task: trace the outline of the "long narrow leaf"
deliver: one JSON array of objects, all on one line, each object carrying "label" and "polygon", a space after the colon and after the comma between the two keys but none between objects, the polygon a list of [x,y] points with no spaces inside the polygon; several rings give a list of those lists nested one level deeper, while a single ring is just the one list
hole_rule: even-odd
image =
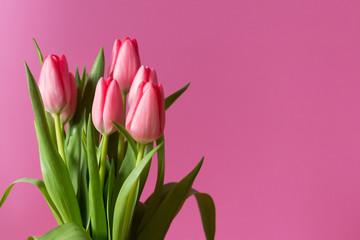
[{"label": "long narrow leaf", "polygon": [[112,214],[112,206],[111,208],[112,197],[115,179],[115,163],[113,160],[111,163],[109,175],[107,179],[106,188],[106,209],[108,233],[108,239],[111,240],[112,218],[111,219]]},{"label": "long narrow leaf", "polygon": [[165,99],[165,109],[167,110],[181,95],[186,91],[190,84],[190,82],[187,84],[182,88],[169,96]]},{"label": "long narrow leaf", "polygon": [[128,148],[125,157],[121,166],[118,174],[116,177],[113,190],[111,202],[111,208],[109,212],[110,213],[109,218],[110,218],[110,222],[112,222],[116,201],[119,194],[121,188],[123,184],[135,167],[136,163],[136,157],[134,153],[131,148]]},{"label": "long narrow leaf", "polygon": [[95,148],[94,136],[91,115],[88,120],[87,133],[87,160],[89,172],[89,181],[90,179],[89,188],[89,204],[90,210],[91,228],[94,240],[107,240],[107,229],[105,211],[102,190],[103,187],[101,186],[100,181],[99,171]]},{"label": "long narrow leaf", "polygon": [[188,194],[195,179],[203,163],[203,158],[194,169],[184,178],[179,182],[164,200],[156,211],[144,227],[139,229],[137,240],[144,240],[148,239],[157,240],[163,240],[173,220],[186,199]]},{"label": "long narrow leaf", "polygon": [[123,224],[124,213],[126,205],[130,192],[133,188],[146,165],[150,160],[154,154],[158,151],[162,144],[160,144],[146,155],[134,169],[131,173],[126,179],[123,185],[122,186],[118,196],[116,202],[114,210],[113,225],[113,239],[116,240],[120,238],[121,231]]},{"label": "long narrow leaf", "polygon": [[2,197],[0,201],[0,209],[1,207],[5,201],[11,190],[16,183],[21,183],[19,182],[26,183],[30,183],[34,185],[40,190],[48,204],[52,212],[58,223],[59,224],[63,224],[63,221],[60,214],[57,209],[55,205],[50,197],[48,192],[45,186],[44,182],[38,179],[28,178],[21,178],[23,179],[19,179],[14,182],[7,188]]},{"label": "long narrow leaf", "polygon": [[39,47],[34,37],[33,39],[37,53],[39,60],[41,66],[43,62],[43,56]]}]

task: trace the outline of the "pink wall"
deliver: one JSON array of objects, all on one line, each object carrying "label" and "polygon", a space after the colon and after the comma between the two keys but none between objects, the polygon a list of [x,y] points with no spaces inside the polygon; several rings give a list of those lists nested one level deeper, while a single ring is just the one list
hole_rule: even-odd
[{"label": "pink wall", "polygon": [[[15,1],[5,0],[0,3],[0,70],[1,76],[0,99],[1,118],[0,161],[0,192],[14,180],[23,177],[41,177],[32,113],[23,64],[23,59],[27,60],[36,77],[39,73],[39,65],[31,38],[35,36],[44,53],[66,53],[72,72],[77,64],[90,66],[102,44],[108,61],[114,38],[128,36],[138,38],[142,63],[157,68],[158,76],[168,94],[183,86],[186,82],[191,81],[189,91],[168,111],[166,130],[167,181],[180,180],[205,155],[205,163],[194,186],[212,195],[216,201],[217,213],[217,239],[276,240],[319,240],[360,239],[360,5],[358,1],[285,0],[265,1],[238,0],[210,1],[203,0],[159,1],[111,1],[92,3],[85,1]],[[41,195],[35,187],[25,184],[18,184],[0,211],[0,239],[24,239],[29,234],[40,235],[56,225]],[[169,230],[167,239],[204,239],[201,223],[195,200],[190,199]],[[147,195],[153,187],[147,187]]]}]

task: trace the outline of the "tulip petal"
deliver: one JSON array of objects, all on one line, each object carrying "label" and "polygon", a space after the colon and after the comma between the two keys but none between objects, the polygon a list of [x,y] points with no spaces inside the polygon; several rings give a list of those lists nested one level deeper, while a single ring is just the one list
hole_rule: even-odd
[{"label": "tulip petal", "polygon": [[152,141],[158,137],[160,130],[160,124],[159,113],[158,100],[155,88],[151,83],[148,83],[143,87],[148,89],[144,91],[144,92],[142,97],[138,105],[135,113],[133,117],[131,126],[130,131],[135,140],[141,143],[147,143]]},{"label": "tulip petal", "polygon": [[93,102],[92,111],[92,117],[94,125],[97,129],[100,132],[104,134],[105,130],[103,122],[103,112],[105,100],[106,92],[106,84],[104,78],[101,77],[96,87],[95,94]]},{"label": "tulip petal", "polygon": [[121,91],[126,94],[129,92],[132,83],[136,73],[140,66],[140,62],[139,55],[136,49],[129,38],[125,38],[122,43],[117,55],[116,62],[114,66],[113,71],[112,77],[118,81]]},{"label": "tulip petal", "polygon": [[46,81],[45,79],[46,84],[45,89],[44,99],[47,103],[47,108],[46,110],[52,113],[59,113],[63,111],[66,106],[66,96],[64,92],[64,88],[63,86],[61,73],[58,64],[58,57],[54,55],[50,55],[46,60],[48,62],[45,71],[45,75]]},{"label": "tulip petal", "polygon": [[70,81],[71,93],[71,98],[70,103],[66,110],[61,113],[60,116],[60,121],[63,123],[68,122],[74,115],[76,110],[77,102],[77,87],[75,78],[73,74],[71,72],[69,76]]},{"label": "tulip petal", "polygon": [[113,46],[111,59],[110,62],[108,74],[110,76],[112,76],[114,68],[114,66],[116,63],[116,59],[121,45],[121,41],[118,39],[116,39]]},{"label": "tulip petal", "polygon": [[107,84],[109,84],[107,89],[105,101],[103,111],[103,117],[105,133],[110,134],[116,131],[116,129],[112,123],[111,122],[111,121],[116,122],[121,124],[123,121],[123,105],[122,101],[121,92],[117,82],[114,80],[110,80],[112,81]]},{"label": "tulip petal", "polygon": [[68,63],[66,58],[63,54],[62,56],[60,56],[58,64],[61,76],[63,87],[64,95],[65,93],[66,106],[68,106],[70,105],[71,97],[71,87],[70,83],[69,74]]},{"label": "tulip petal", "polygon": [[162,86],[160,83],[155,86],[156,88],[156,92],[158,100],[159,117],[160,121],[160,127],[159,138],[163,133],[165,125],[165,108],[164,91]]}]

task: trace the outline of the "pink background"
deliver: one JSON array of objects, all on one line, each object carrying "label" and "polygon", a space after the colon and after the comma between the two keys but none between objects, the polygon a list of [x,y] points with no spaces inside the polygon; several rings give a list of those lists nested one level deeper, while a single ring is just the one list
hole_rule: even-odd
[{"label": "pink background", "polygon": [[[101,45],[103,44],[108,64],[114,38],[128,36],[137,38],[143,64],[156,68],[167,95],[191,81],[190,89],[167,113],[166,136],[166,181],[178,181],[193,168],[204,154],[206,161],[193,187],[213,195],[217,209],[217,239],[276,240],[325,240],[360,239],[360,5],[358,1],[283,0],[267,1],[238,0],[210,1],[203,0],[159,1],[108,1],[93,3],[86,1],[52,1],[4,0],[0,7],[0,70],[1,76],[0,99],[1,118],[0,131],[0,189],[1,193],[14,180],[24,177],[41,177],[32,112],[23,63],[26,58],[35,76],[39,75],[39,64],[31,38],[35,37],[44,53],[66,54],[72,71],[77,65],[90,67]],[[17,184],[5,204],[0,210],[0,239],[24,239],[29,235],[40,235],[57,225],[39,191],[30,184]],[[195,199],[190,199],[172,224],[166,239],[205,239]],[[146,196],[153,189],[150,184],[146,189]],[[154,171],[150,183],[154,182]]]}]

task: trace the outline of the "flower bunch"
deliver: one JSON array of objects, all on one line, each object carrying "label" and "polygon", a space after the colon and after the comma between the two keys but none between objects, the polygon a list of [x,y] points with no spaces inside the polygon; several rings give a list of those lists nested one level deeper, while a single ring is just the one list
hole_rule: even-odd
[{"label": "flower bunch", "polygon": [[[135,39],[125,38],[122,42],[118,38],[114,43],[107,77],[104,75],[105,59],[102,47],[89,74],[84,66],[81,77],[77,67],[74,75],[69,70],[67,59],[64,55],[59,56],[51,54],[44,58],[35,40],[34,41],[41,65],[40,78],[36,81],[25,63],[30,95],[35,116],[35,126],[39,147],[40,162],[43,180],[26,178],[17,180],[7,188],[0,202],[1,208],[15,182],[27,182],[36,185],[42,193],[59,225],[41,237],[29,237],[29,239],[92,239],[97,240],[164,239],[172,221],[188,197],[194,195],[197,201],[202,219],[206,239],[214,239],[215,231],[215,208],[213,200],[208,194],[193,190],[192,185],[203,163],[203,158],[192,171],[180,181],[164,184],[165,148],[164,144],[165,112],[189,86],[188,84],[178,91],[165,98],[163,88],[154,69],[141,65],[138,45]],[[157,153],[158,174],[154,191],[145,202],[139,201],[149,173],[152,157]]]}]

